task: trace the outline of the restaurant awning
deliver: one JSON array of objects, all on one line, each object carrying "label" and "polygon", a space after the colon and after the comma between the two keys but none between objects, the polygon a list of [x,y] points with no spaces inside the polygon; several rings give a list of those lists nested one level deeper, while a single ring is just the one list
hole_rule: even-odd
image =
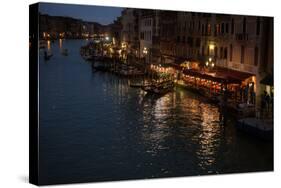
[{"label": "restaurant awning", "polygon": [[241,84],[241,82],[250,77],[254,75],[253,74],[247,73],[229,69],[223,68],[219,68],[219,67],[210,73],[211,72],[207,72],[192,70],[184,70],[183,72],[184,74],[202,78],[218,82],[223,82],[229,84]]},{"label": "restaurant awning", "polygon": [[229,82],[237,83],[241,82],[240,83],[246,79],[252,76],[254,76],[254,74],[239,71],[225,68],[217,68],[216,70],[216,74],[226,78]]},{"label": "restaurant awning", "polygon": [[205,79],[217,82],[225,82],[228,81],[224,78],[219,77],[210,75],[211,74],[207,74],[199,71],[191,70],[191,69],[189,70],[185,70],[182,72],[186,75],[197,77],[204,79]]},{"label": "restaurant awning", "polygon": [[268,74],[268,75],[265,76],[260,82],[261,84],[273,86],[273,81],[274,83],[273,79],[273,75]]}]

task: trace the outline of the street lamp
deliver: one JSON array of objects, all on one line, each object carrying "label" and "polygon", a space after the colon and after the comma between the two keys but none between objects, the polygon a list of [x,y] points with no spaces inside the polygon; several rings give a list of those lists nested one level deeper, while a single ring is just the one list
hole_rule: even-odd
[{"label": "street lamp", "polygon": [[143,52],[143,54],[147,55],[148,51],[146,47],[144,47]]},{"label": "street lamp", "polygon": [[209,67],[214,68],[215,64],[214,60],[210,57],[209,56],[208,61],[207,60],[205,64],[207,68],[208,67],[211,66]]},{"label": "street lamp", "polygon": [[146,61],[146,57],[148,53],[148,50],[145,46],[143,49],[143,53],[145,57],[145,63]]}]

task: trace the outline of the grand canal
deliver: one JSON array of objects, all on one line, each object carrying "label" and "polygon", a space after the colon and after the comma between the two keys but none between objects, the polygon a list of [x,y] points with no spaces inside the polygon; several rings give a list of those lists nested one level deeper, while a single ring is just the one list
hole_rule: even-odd
[{"label": "grand canal", "polygon": [[[140,89],[128,87],[130,80],[118,77],[112,74],[93,71],[90,63],[83,60],[79,53],[80,46],[86,44],[87,40],[60,40],[49,44],[48,48],[52,50],[53,56],[48,62],[43,59],[43,51],[40,51],[39,74],[39,84],[40,106],[39,119],[40,127],[39,131],[40,137],[39,147],[40,151],[39,161],[40,173],[43,182],[54,183],[78,181],[95,181],[159,177],[168,177],[190,175],[199,175],[273,170],[273,144],[265,142],[236,131],[232,118],[227,118],[226,126],[221,126],[219,109],[215,106],[208,103],[203,99],[183,89],[178,88],[162,97],[158,98],[147,96]],[[69,56],[63,56],[60,51],[66,47],[69,52]]]}]

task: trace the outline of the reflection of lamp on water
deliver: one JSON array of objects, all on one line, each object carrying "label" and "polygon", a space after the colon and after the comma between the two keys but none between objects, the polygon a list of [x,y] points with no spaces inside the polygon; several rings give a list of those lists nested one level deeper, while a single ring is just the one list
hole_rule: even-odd
[{"label": "reflection of lamp on water", "polygon": [[50,40],[47,40],[47,48],[49,51],[51,47]]},{"label": "reflection of lamp on water", "polygon": [[62,39],[59,39],[59,48],[62,48]]}]

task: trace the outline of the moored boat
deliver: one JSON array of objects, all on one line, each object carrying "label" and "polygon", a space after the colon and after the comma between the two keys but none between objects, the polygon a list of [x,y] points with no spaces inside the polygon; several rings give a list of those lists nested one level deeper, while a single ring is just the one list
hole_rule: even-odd
[{"label": "moored boat", "polygon": [[153,84],[140,87],[149,94],[152,94],[163,95],[173,90],[174,86],[174,85],[173,81],[164,81],[164,82]]},{"label": "moored boat", "polygon": [[50,51],[44,51],[44,58],[45,60],[49,60],[53,55]]}]

